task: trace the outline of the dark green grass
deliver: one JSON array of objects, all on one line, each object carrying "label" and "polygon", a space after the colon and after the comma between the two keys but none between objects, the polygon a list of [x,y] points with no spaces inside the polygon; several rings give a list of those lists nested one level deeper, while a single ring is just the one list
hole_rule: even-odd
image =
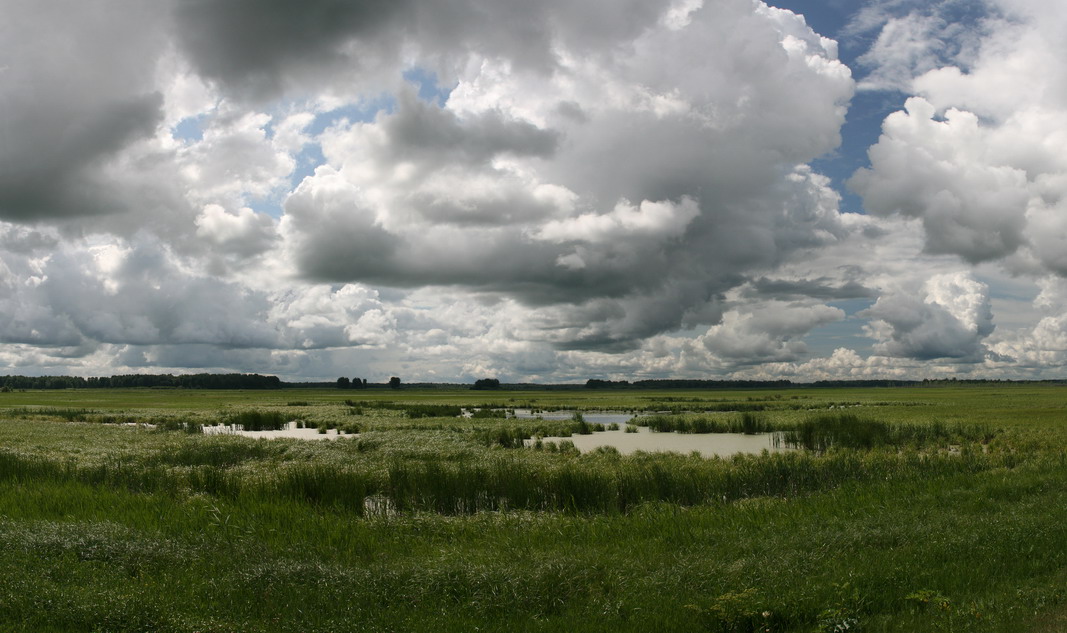
[{"label": "dark green grass", "polygon": [[975,442],[987,444],[994,438],[995,432],[985,425],[946,424],[936,421],[923,424],[911,423],[890,423],[879,420],[864,419],[853,414],[843,414],[833,415],[823,414],[800,422],[781,432],[776,440],[787,446],[821,452],[833,448],[868,449],[885,446],[901,447],[910,445],[915,447],[942,446],[950,443]]},{"label": "dark green grass", "polygon": [[752,434],[770,432],[784,428],[781,423],[771,422],[766,416],[749,413],[744,413],[738,416],[719,417],[697,416],[661,415],[644,416],[633,422],[649,427],[652,431],[663,432],[696,433],[737,433]]},{"label": "dark green grass", "polygon": [[246,431],[254,431],[277,430],[284,428],[293,417],[279,412],[269,411],[246,410],[227,415],[223,419],[223,424],[232,425]]},{"label": "dark green grass", "polygon": [[[1048,462],[1017,470],[848,487],[790,499],[763,498],[686,509],[670,504],[646,504],[620,515],[574,516],[555,513],[492,513],[446,519],[429,513],[363,519],[343,512],[310,512],[296,501],[160,496],[72,483],[43,487],[0,483],[0,571],[11,580],[0,587],[0,619],[10,630],[317,631],[426,630],[559,631],[742,630],[745,619],[769,613],[777,631],[831,630],[847,620],[867,631],[1019,631],[1039,611],[1062,604],[1062,571],[1067,565],[1067,490],[1048,482],[1067,476],[1063,464]],[[923,603],[914,596],[938,596],[949,608]]]}]

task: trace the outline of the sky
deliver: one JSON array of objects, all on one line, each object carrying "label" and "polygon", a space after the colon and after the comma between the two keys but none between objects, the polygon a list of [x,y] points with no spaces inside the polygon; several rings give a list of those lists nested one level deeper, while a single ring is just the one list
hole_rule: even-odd
[{"label": "sky", "polygon": [[332,380],[339,376],[441,382],[572,382],[669,378],[813,380],[963,378],[1052,379],[1067,372],[1067,5],[1031,0],[519,0],[158,0],[0,0],[0,213],[0,374],[92,376],[133,373],[256,372],[293,380]]}]

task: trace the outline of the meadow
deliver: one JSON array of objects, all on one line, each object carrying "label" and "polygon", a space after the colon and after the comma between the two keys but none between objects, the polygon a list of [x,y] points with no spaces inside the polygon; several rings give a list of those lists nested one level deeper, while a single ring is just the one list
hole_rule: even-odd
[{"label": "meadow", "polygon": [[[708,631],[725,633],[874,631],[1043,632],[1067,630],[1067,387],[1047,384],[935,385],[927,387],[697,391],[617,391],[327,390],[211,391],[168,389],[18,391],[0,395],[0,631],[284,631]],[[663,433],[772,433],[789,451],[711,459],[688,453],[619,453],[607,447],[581,454],[567,442],[538,443],[537,438],[601,432],[584,417],[595,411],[634,411],[637,423]],[[265,429],[288,423],[340,433],[329,442],[202,433],[217,424]],[[513,411],[568,411],[568,415],[516,419]]]}]

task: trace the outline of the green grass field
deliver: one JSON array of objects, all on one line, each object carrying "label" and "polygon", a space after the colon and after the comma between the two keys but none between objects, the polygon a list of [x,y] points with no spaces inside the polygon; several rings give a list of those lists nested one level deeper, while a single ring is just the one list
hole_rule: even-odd
[{"label": "green grass field", "polygon": [[[1067,618],[1067,387],[1033,384],[909,388],[757,391],[628,391],[310,390],[256,391],[106,390],[0,393],[0,631],[613,631],[811,632],[868,631],[1064,631]],[[664,429],[757,428],[803,437],[816,449],[712,459],[691,455],[522,449],[522,438],[584,432],[577,421],[455,417],[432,405],[657,413]],[[305,426],[347,430],[336,442],[199,434],[203,425],[254,419],[298,420]]]}]

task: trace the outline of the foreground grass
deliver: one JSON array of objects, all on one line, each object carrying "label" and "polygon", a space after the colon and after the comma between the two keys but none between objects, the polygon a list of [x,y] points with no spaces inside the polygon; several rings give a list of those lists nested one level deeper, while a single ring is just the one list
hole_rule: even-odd
[{"label": "foreground grass", "polygon": [[[903,445],[707,460],[688,456],[549,453],[486,446],[481,432],[511,420],[413,419],[368,406],[356,417],[333,394],[309,395],[299,411],[310,419],[357,418],[368,430],[358,438],[319,443],[203,436],[92,422],[45,414],[0,422],[0,627],[17,631],[646,631],[1044,631],[1063,616],[1067,573],[1067,476],[1060,390],[1006,388],[990,397],[965,390],[877,390],[827,394],[821,402],[866,401],[860,411],[888,422],[890,430],[926,424],[976,425],[983,433],[910,434]],[[243,403],[221,400],[218,409],[180,409],[163,402],[151,411],[129,409],[129,398],[114,393],[115,404],[47,401],[47,393],[36,402],[13,402],[13,407],[52,406],[147,417],[165,414],[222,418]],[[765,408],[760,414],[779,424],[801,424],[825,413],[816,405],[809,410]],[[736,393],[737,402],[791,403],[779,393]],[[723,394],[672,394],[641,397],[712,399],[723,408]],[[484,403],[486,394],[467,394],[466,404]],[[288,395],[263,409],[283,410]],[[461,403],[460,394],[448,394],[440,403]],[[610,409],[608,396],[596,396],[597,407]]]}]

